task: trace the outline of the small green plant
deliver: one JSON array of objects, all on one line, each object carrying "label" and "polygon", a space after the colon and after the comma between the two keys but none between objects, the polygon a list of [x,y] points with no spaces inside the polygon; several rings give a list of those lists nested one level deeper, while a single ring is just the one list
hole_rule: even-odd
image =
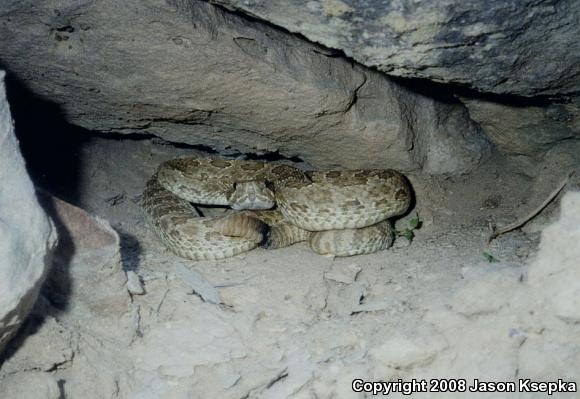
[{"label": "small green plant", "polygon": [[495,263],[500,261],[488,252],[484,251],[482,254],[485,259],[490,263]]},{"label": "small green plant", "polygon": [[415,216],[410,219],[408,227],[404,229],[399,231],[399,230],[396,231],[397,237],[405,237],[408,241],[412,241],[415,236],[415,235],[414,231],[420,229],[422,225],[422,222],[419,217],[418,213],[416,213]]}]

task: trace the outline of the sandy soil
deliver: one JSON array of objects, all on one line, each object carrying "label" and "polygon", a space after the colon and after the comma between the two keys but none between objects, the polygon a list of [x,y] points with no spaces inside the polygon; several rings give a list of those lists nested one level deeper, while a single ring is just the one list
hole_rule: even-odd
[{"label": "sandy soil", "polygon": [[[24,375],[39,386],[48,386],[45,397],[68,398],[345,398],[365,396],[352,390],[351,380],[384,381],[448,378],[512,381],[525,371],[534,378],[574,378],[573,367],[566,376],[561,369],[532,369],[538,358],[521,349],[543,323],[523,318],[525,303],[518,287],[526,284],[529,262],[535,258],[540,236],[536,225],[502,236],[486,247],[489,219],[505,225],[535,206],[529,199],[549,193],[552,187],[535,187],[531,178],[510,171],[499,156],[468,177],[438,178],[407,174],[416,192],[416,207],[395,225],[402,230],[417,212],[423,224],[412,243],[400,237],[392,249],[369,255],[335,259],[314,255],[304,243],[277,250],[258,249],[244,255],[220,261],[193,262],[171,255],[155,238],[137,201],[145,182],[160,162],[177,156],[196,154],[193,148],[178,148],[146,139],[117,140],[94,138],[79,146],[77,180],[74,190],[52,186],[52,191],[94,215],[106,219],[120,235],[123,271],[135,272],[143,284],[145,294],[129,296],[122,317],[89,331],[73,332],[46,301],[37,313],[50,314],[35,325],[39,342],[50,339],[54,345],[45,355],[50,367],[24,367],[20,354],[26,345],[14,352],[2,369],[7,384],[17,385]],[[538,220],[544,224],[558,213],[554,205]],[[547,397],[541,394],[502,394],[493,397]],[[432,392],[416,394],[420,398],[441,397]],[[577,365],[579,352],[567,349]],[[55,329],[62,331],[58,340],[50,338]],[[453,397],[475,397],[466,392]],[[55,380],[59,391],[49,390]],[[38,184],[49,181],[37,175]]]}]

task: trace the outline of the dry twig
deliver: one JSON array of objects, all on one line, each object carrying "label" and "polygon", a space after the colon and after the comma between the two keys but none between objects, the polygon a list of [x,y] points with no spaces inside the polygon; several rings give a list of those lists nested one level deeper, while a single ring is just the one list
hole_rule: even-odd
[{"label": "dry twig", "polygon": [[548,204],[554,200],[561,191],[567,184],[575,172],[571,171],[555,190],[549,195],[543,203],[531,212],[522,218],[499,229],[490,221],[489,225],[491,232],[487,240],[488,244],[494,239],[501,235],[514,230],[523,226],[524,225],[540,213]]}]

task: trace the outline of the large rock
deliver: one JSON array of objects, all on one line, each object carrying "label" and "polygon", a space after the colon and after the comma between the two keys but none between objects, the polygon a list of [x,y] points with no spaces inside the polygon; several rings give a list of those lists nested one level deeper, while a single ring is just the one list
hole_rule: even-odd
[{"label": "large rock", "polygon": [[[59,398],[116,398],[119,388],[119,373],[117,368],[124,360],[112,361],[135,339],[138,332],[138,307],[131,310],[131,301],[126,285],[127,279],[122,267],[120,237],[105,220],[92,216],[81,209],[43,192],[39,198],[53,220],[59,235],[59,245],[54,251],[54,264],[42,291],[42,300],[34,308],[30,320],[14,340],[14,349],[0,370],[0,398],[51,398],[53,385],[57,386]],[[31,371],[47,373],[44,378],[25,379]]]},{"label": "large rock", "polygon": [[144,2],[131,0],[120,3],[110,0],[27,1],[1,1],[0,13],[5,19],[0,27],[1,61],[36,94],[49,101],[58,103],[68,121],[89,129],[105,132],[153,134],[170,141],[208,146],[223,152],[279,153],[289,157],[297,156],[316,168],[393,167],[407,171],[422,169],[430,173],[463,173],[472,169],[489,154],[489,145],[459,102],[448,103],[417,93],[377,72],[368,70],[318,46],[260,22],[250,21],[205,2],[176,0]]},{"label": "large rock", "polygon": [[580,323],[580,269],[578,261],[580,254],[578,243],[580,239],[580,191],[570,191],[563,196],[561,202],[561,211],[559,220],[543,230],[539,251],[534,262],[530,266],[529,277],[530,297],[525,301],[530,305],[529,314],[535,318],[535,329],[522,346],[520,351],[519,374],[537,380],[542,378],[549,380],[560,378],[566,381],[575,381],[580,372],[580,342],[578,336],[578,327]]},{"label": "large rock", "polygon": [[[543,99],[524,100],[504,99],[500,101],[496,98],[480,98],[462,95],[460,100],[467,106],[471,118],[479,124],[495,147],[512,161],[512,165],[522,173],[536,178],[533,191],[543,197],[554,188],[554,180],[558,181],[571,170],[580,170],[580,98],[576,98],[572,101],[551,103]],[[530,203],[541,203],[544,198],[537,198],[533,195]]]},{"label": "large rock", "polygon": [[[569,192],[562,199],[561,213],[559,221],[546,228],[542,233],[542,240],[537,258],[530,269],[529,278],[530,284],[546,306],[547,313],[571,325],[580,323],[580,269],[578,261],[580,257],[580,250],[577,245],[580,240],[580,192]],[[575,349],[580,356],[580,346]],[[577,363],[580,367],[580,357]]]},{"label": "large rock", "polygon": [[[127,312],[129,297],[126,287],[126,276],[122,268],[119,236],[106,220],[91,215],[82,209],[45,193],[39,198],[53,219],[60,238],[59,246],[54,252],[53,270],[46,282],[46,293],[51,302],[66,310],[66,318],[85,327],[92,323],[84,319],[95,320],[96,325],[104,324],[108,317],[115,323],[119,323],[119,318]],[[110,329],[108,324],[104,329]]]},{"label": "large rock", "polygon": [[[578,335],[580,319],[580,270],[578,260],[580,256],[580,191],[570,191],[562,196],[560,218],[543,231],[538,253],[527,268],[506,262],[500,266],[467,266],[461,271],[464,278],[463,286],[457,291],[450,303],[435,305],[427,312],[425,320],[434,325],[444,337],[444,342],[452,343],[436,358],[427,371],[426,375],[444,375],[452,373],[458,378],[477,379],[489,381],[510,381],[517,378],[539,381],[555,381],[559,379],[577,384],[577,377],[580,372],[580,341]],[[529,398],[529,394],[523,392],[512,397],[519,398]]]},{"label": "large rock", "polygon": [[13,125],[4,87],[4,72],[0,70],[0,180],[2,184],[0,191],[0,352],[15,333],[35,302],[49,265],[51,250],[56,240],[56,234],[52,223],[38,203],[33,185],[28,176],[13,130]]},{"label": "large rock", "polygon": [[429,1],[404,0],[398,1],[374,0],[210,0],[263,19],[332,48],[339,49],[363,64],[374,67],[396,76],[425,78],[436,81],[465,84],[482,91],[496,93],[508,93],[526,96],[540,95],[558,95],[580,91],[580,26],[577,21],[580,16],[580,2],[573,0],[559,0],[548,2],[540,2],[533,0],[485,0],[465,1],[461,0]]},{"label": "large rock", "polygon": [[493,101],[479,98],[460,97],[469,110],[470,116],[482,127],[489,138],[503,153],[510,155],[527,155],[532,156],[541,154],[553,147],[558,142],[574,140],[580,140],[580,102],[573,102],[560,104],[556,103],[539,102],[538,104],[523,104]]}]

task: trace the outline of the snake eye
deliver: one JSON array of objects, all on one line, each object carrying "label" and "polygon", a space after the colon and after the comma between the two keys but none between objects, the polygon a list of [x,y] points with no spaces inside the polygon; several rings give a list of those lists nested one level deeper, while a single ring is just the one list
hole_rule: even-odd
[{"label": "snake eye", "polygon": [[238,183],[236,182],[234,182],[233,185],[233,189],[236,190],[237,188]]}]

